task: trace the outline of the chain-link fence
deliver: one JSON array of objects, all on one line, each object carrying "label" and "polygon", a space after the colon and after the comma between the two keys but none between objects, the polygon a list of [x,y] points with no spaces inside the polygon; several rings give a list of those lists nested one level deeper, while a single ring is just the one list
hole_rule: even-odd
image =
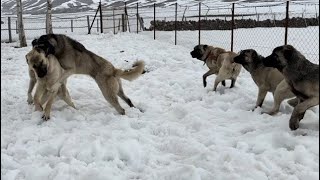
[{"label": "chain-link fence", "polygon": [[[53,14],[52,19],[54,33],[67,33],[71,32],[81,34],[109,32],[116,33],[122,32],[141,33],[157,40],[172,44],[184,46],[191,49],[196,45],[200,43],[220,47],[237,52],[243,49],[253,48],[262,55],[266,55],[270,54],[273,48],[287,43],[293,45],[312,61],[318,63],[319,59],[319,3],[313,3],[284,2],[270,3],[229,3],[221,5],[214,3],[194,3],[178,4],[174,2],[165,6],[160,3],[130,3],[128,4],[124,3],[117,3],[117,7],[99,5],[96,12],[76,14]],[[26,37],[30,39],[45,33],[45,15],[39,15],[37,16],[24,16],[24,22]],[[1,17],[2,22],[1,31],[1,42],[10,41],[10,30],[12,41],[17,40],[18,36],[16,28],[16,17]]]}]

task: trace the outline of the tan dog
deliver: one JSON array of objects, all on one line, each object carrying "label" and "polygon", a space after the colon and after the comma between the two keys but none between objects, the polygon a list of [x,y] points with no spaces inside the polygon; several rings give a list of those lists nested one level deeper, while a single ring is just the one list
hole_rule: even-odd
[{"label": "tan dog", "polygon": [[236,63],[234,63],[233,59],[237,54],[233,52],[222,49],[222,48],[205,45],[199,45],[195,46],[193,51],[190,53],[192,57],[202,61],[208,66],[209,70],[208,72],[203,75],[203,84],[205,88],[207,84],[206,79],[207,77],[213,74],[217,74],[217,76],[214,83],[214,89],[213,89],[215,92],[217,87],[220,82],[225,86],[225,80],[227,79],[231,79],[231,84],[230,88],[234,87],[237,78],[241,70],[241,65]]},{"label": "tan dog", "polygon": [[[39,39],[35,39],[32,43],[33,47],[42,49],[45,53],[46,57],[51,54],[55,56],[58,60],[62,68],[65,70],[58,81],[58,82],[62,82],[66,79],[73,74],[85,74],[91,76],[97,83],[103,95],[108,102],[121,114],[125,114],[125,110],[121,107],[118,101],[118,96],[126,102],[130,107],[134,107],[130,99],[124,94],[121,83],[121,78],[131,81],[137,78],[141,75],[144,70],[144,61],[138,61],[132,66],[136,66],[134,68],[127,70],[123,70],[115,68],[110,62],[105,59],[86,49],[82,44],[77,41],[72,39],[67,36],[59,34],[49,34],[47,35],[42,35]],[[56,89],[61,85],[57,83],[51,88]]]},{"label": "tan dog", "polygon": [[[26,58],[29,68],[29,74],[36,78],[38,84],[36,90],[33,101],[35,105],[36,110],[42,111],[44,103],[46,103],[45,111],[42,117],[44,120],[48,120],[50,117],[51,108],[54,100],[57,94],[60,94],[60,97],[69,105],[74,108],[75,108],[68,91],[66,87],[66,80],[58,84],[62,85],[57,89],[53,89],[53,85],[56,84],[59,79],[64,72],[59,63],[57,59],[52,55],[45,56],[44,52],[40,49],[33,48],[26,56]],[[30,95],[32,98],[31,92]]]},{"label": "tan dog", "polygon": [[286,81],[289,85],[292,92],[296,95],[299,100],[299,102],[295,107],[290,118],[289,124],[290,130],[295,130],[299,127],[299,123],[303,118],[306,110],[314,106],[319,105],[319,65],[313,63],[308,60],[297,50],[293,46],[289,45],[285,45],[277,47],[273,50],[272,54],[267,57],[263,59],[263,64],[268,67],[273,67],[278,69],[283,74]]},{"label": "tan dog", "polygon": [[[282,73],[275,68],[269,67],[264,66],[262,61],[264,57],[258,54],[255,50],[251,49],[247,49],[241,51],[239,55],[234,58],[235,62],[240,64],[250,73],[253,80],[258,87],[259,88],[258,95],[255,108],[261,107],[266,96],[267,92],[272,92],[274,97],[274,103],[273,107],[271,111],[267,112],[268,114],[272,115],[276,114],[279,110],[281,102],[286,99],[291,98],[295,96],[291,91],[289,86],[284,79]],[[291,105],[294,105],[292,100],[287,102]]]}]

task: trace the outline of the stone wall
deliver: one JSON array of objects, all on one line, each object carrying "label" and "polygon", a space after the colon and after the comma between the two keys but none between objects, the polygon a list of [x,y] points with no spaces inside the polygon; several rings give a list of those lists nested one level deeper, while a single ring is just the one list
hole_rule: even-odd
[{"label": "stone wall", "polygon": [[[285,19],[279,20],[275,20],[266,19],[268,20],[259,21],[251,19],[235,19],[235,24],[234,28],[243,28],[266,27],[285,27]],[[227,21],[220,19],[213,20],[201,20],[201,30],[231,30],[231,20]],[[289,19],[289,27],[298,27],[319,26],[319,16],[316,18],[308,18],[294,17]],[[198,21],[188,21],[177,21],[177,31],[190,30],[198,30],[199,24],[198,26]],[[175,31],[175,21],[163,21],[156,20],[156,30],[161,31]],[[150,31],[154,29],[154,21],[151,21],[151,24],[149,28],[145,29]]]}]

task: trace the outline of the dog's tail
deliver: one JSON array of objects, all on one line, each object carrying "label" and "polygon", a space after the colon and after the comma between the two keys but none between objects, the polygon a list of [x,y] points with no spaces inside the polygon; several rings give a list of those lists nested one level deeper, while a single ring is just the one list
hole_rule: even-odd
[{"label": "dog's tail", "polygon": [[115,76],[120,77],[129,81],[135,80],[137,78],[141,75],[144,71],[145,64],[144,61],[138,61],[133,64],[133,68],[125,70],[117,69],[116,68]]}]

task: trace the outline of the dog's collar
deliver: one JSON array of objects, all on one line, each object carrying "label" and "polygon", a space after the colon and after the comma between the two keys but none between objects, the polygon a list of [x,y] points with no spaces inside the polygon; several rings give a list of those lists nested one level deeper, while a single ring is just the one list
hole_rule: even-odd
[{"label": "dog's collar", "polygon": [[204,62],[203,67],[205,65],[207,60],[209,57],[211,53],[212,52],[208,53],[206,57],[204,58],[206,59],[203,59]]}]

